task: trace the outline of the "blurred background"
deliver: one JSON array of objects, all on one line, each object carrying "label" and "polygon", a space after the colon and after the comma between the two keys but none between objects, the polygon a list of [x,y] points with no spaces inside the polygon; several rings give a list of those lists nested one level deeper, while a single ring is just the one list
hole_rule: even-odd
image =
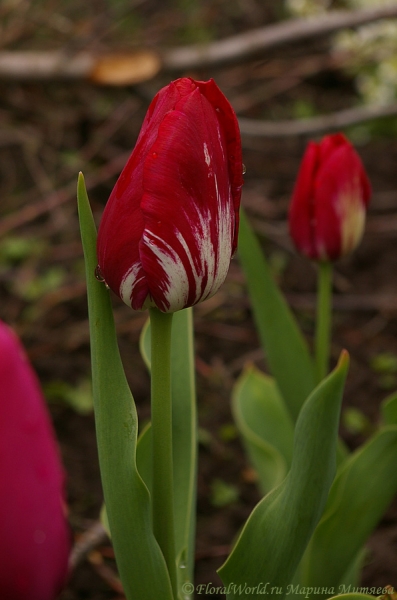
[{"label": "blurred background", "polygon": [[[344,347],[352,356],[341,427],[342,434],[351,449],[363,442],[379,417],[378,406],[383,398],[397,388],[397,2],[350,0],[201,0],[1,0],[0,7],[0,317],[19,333],[42,383],[56,429],[66,473],[70,522],[76,541],[96,524],[102,503],[90,385],[90,359],[84,268],[75,197],[77,175],[80,170],[85,174],[91,204],[97,223],[113,186],[134,145],[150,100],[163,85],[178,77],[214,78],[240,116],[246,171],[243,202],[279,282],[311,343],[314,323],[315,268],[295,253],[289,240],[286,219],[289,200],[306,141],[339,128],[339,122],[361,156],[374,188],[364,241],[356,252],[336,265],[333,361]],[[254,473],[244,456],[230,412],[231,387],[245,363],[253,362],[266,370],[266,361],[259,347],[238,255],[233,261],[227,281],[216,296],[195,309],[200,438],[197,562],[197,583],[219,582],[215,570],[224,561],[235,535],[259,498]],[[122,598],[109,543],[102,538],[99,545],[80,561],[61,600]],[[139,333],[148,315],[135,313],[113,296],[120,347],[142,425],[149,419],[149,379],[138,351]],[[362,585],[397,586],[397,503],[393,504],[371,539]],[[333,32],[322,29],[341,10],[348,10],[353,27],[343,28],[344,16]],[[364,11],[385,9],[390,9],[387,19],[370,18],[358,28]],[[281,27],[293,19],[303,19],[289,37]],[[258,46],[252,51],[253,30],[267,27]],[[230,39],[229,49],[220,59],[218,41]],[[315,19],[314,33],[306,34],[308,19]],[[195,45],[213,50],[209,60]]]}]

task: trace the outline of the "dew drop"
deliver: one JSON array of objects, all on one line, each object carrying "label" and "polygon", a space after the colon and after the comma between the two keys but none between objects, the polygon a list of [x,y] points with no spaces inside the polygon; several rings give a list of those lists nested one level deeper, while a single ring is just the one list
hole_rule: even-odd
[{"label": "dew drop", "polygon": [[100,269],[100,267],[101,266],[97,265],[94,272],[95,276],[95,277],[99,282],[104,283],[107,289],[109,289],[109,287],[104,278]]},{"label": "dew drop", "polygon": [[246,167],[243,163],[242,165],[242,173],[243,175],[246,174]]},{"label": "dew drop", "polygon": [[100,269],[100,267],[98,264],[95,269],[95,278],[100,282],[105,282],[105,279],[104,279]]},{"label": "dew drop", "polygon": [[157,152],[153,152],[152,155],[153,158],[157,158],[158,157],[158,153]]}]

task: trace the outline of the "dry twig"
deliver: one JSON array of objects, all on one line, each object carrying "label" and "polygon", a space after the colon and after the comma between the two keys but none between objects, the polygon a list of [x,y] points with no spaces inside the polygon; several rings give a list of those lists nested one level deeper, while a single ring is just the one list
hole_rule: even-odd
[{"label": "dry twig", "polygon": [[377,8],[352,11],[335,11],[312,18],[294,19],[250,31],[205,45],[193,45],[170,50],[163,55],[163,67],[168,70],[179,70],[206,67],[239,61],[263,53],[268,50],[290,43],[295,43],[307,39],[319,37],[329,34],[341,29],[359,26],[366,23],[379,20],[384,18],[397,17],[397,5],[391,5]]},{"label": "dry twig", "polygon": [[88,530],[84,532],[74,546],[69,560],[70,570],[73,571],[79,563],[80,564],[85,558],[85,557],[101,544],[108,539],[107,533],[100,521],[96,521]]},{"label": "dry twig", "polygon": [[338,130],[372,120],[380,118],[393,116],[397,114],[397,103],[385,106],[362,106],[350,108],[326,115],[297,120],[273,121],[262,121],[253,119],[243,118],[239,119],[240,127],[242,135],[246,137],[283,137],[315,135],[334,130]]},{"label": "dry twig", "polygon": [[45,52],[0,52],[0,78],[21,80],[70,79],[88,79],[100,84],[117,85],[129,85],[152,78],[162,69],[168,71],[182,71],[237,62],[262,54],[270,49],[312,38],[328,35],[340,29],[349,28],[386,18],[397,17],[397,6],[393,4],[385,7],[352,11],[333,11],[327,14],[307,19],[294,19],[252,30],[218,41],[206,44],[184,46],[157,52],[147,49],[135,53],[101,56],[86,51],[71,55],[65,51]]}]

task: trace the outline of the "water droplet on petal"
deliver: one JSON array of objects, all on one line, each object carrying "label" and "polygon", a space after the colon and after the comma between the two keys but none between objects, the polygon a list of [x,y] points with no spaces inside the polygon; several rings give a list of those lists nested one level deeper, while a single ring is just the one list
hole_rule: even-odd
[{"label": "water droplet on petal", "polygon": [[100,269],[100,267],[98,264],[95,269],[95,278],[100,282],[105,282],[105,279],[104,279]]},{"label": "water droplet on petal", "polygon": [[157,152],[153,152],[152,155],[153,158],[157,158],[158,157],[158,153]]},{"label": "water droplet on petal", "polygon": [[246,174],[246,167],[243,163],[242,165],[242,173],[243,175]]}]

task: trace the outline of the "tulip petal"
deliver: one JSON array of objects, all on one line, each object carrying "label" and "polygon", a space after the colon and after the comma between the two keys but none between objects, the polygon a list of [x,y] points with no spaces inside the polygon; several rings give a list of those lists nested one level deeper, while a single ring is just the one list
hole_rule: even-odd
[{"label": "tulip petal", "polygon": [[227,151],[227,155],[231,188],[231,192],[233,200],[236,220],[232,250],[233,254],[236,250],[237,246],[239,219],[239,210],[243,183],[242,154],[241,140],[239,126],[237,118],[230,104],[212,79],[207,82],[196,82],[201,92],[215,109],[220,126],[224,134]]},{"label": "tulip petal", "polygon": [[105,208],[98,235],[98,260],[101,272],[108,286],[115,290],[119,290],[119,294],[123,301],[136,309],[140,309],[149,293],[149,290],[142,267],[139,254],[139,242],[142,236],[144,227],[142,214],[140,208],[140,203],[143,192],[142,185],[144,158],[149,151],[156,139],[159,125],[167,112],[172,108],[180,97],[180,93],[175,85],[171,84],[168,88],[163,88],[155,97],[150,105],[140,132],[136,145],[113,190]]},{"label": "tulip petal", "polygon": [[109,287],[119,295],[123,301],[137,310],[155,305],[164,311],[173,311],[190,306],[213,295],[224,280],[231,257],[237,247],[238,227],[238,214],[243,180],[241,146],[238,122],[231,106],[213,80],[202,82],[183,77],[168,85],[157,94],[150,105],[135,147],[107,203],[99,229],[97,249],[100,272]]},{"label": "tulip petal", "polygon": [[315,142],[310,142],[302,160],[294,190],[289,212],[289,220],[290,234],[296,245],[303,253],[311,258],[317,258],[313,224],[315,207],[314,206],[314,182],[318,165],[318,159],[319,151],[318,146]]},{"label": "tulip petal", "polygon": [[30,367],[15,334],[0,322],[0,378],[1,384],[0,403],[0,512],[2,516],[0,527],[0,599],[5,600],[54,600],[66,580],[70,543],[68,527],[64,515],[63,497],[64,477],[51,425],[36,377]]},{"label": "tulip petal", "polygon": [[[333,151],[319,169],[316,180],[315,199],[316,251],[318,258],[334,260],[351,251],[356,247],[362,236],[364,229],[366,208],[370,196],[369,184],[360,160],[358,156],[351,146],[345,142]],[[368,185],[364,190],[363,186],[364,179]]]},{"label": "tulip petal", "polygon": [[145,161],[143,188],[144,192],[141,204],[145,225],[140,248],[141,260],[152,298],[162,311],[174,311],[196,303],[213,295],[224,281],[230,262],[235,225],[234,209],[228,168],[226,143],[214,109],[197,88],[194,93],[182,98],[173,111],[169,112],[162,121],[157,139]]},{"label": "tulip petal", "polygon": [[360,158],[343,134],[338,133],[324,137],[319,144],[310,142],[303,158],[294,191],[289,213],[290,234],[300,252],[315,260],[335,260],[353,250],[360,241],[364,229],[366,209],[370,199],[371,187]]}]

